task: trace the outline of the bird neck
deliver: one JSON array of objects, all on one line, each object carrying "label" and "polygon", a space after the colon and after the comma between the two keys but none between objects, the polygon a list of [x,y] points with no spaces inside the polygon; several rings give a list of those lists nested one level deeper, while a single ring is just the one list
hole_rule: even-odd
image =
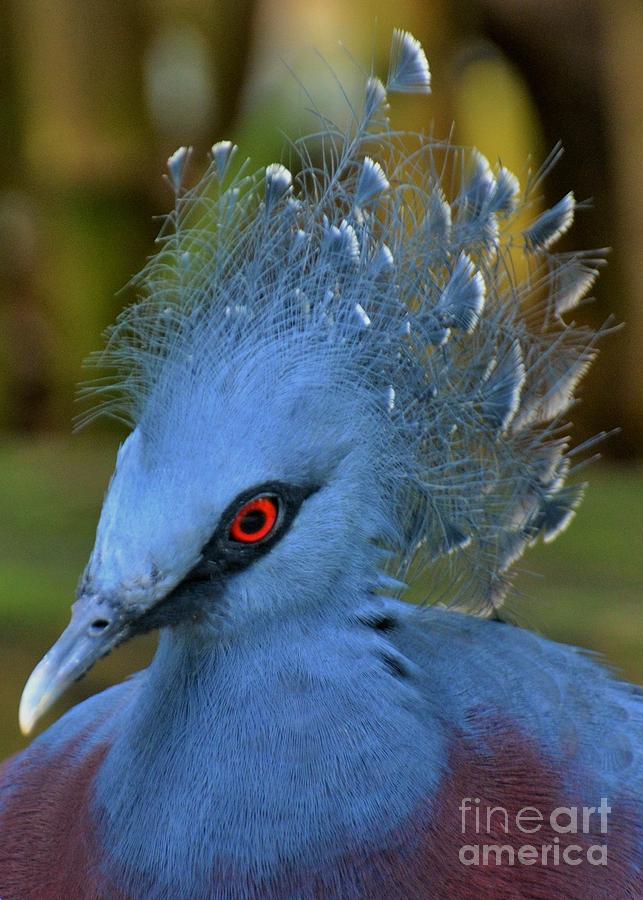
[{"label": "bird neck", "polygon": [[[178,872],[194,872],[205,879],[215,858],[245,874],[257,864],[268,870],[280,861],[339,850],[343,837],[367,843],[383,828],[396,828],[437,785],[443,752],[443,737],[438,731],[430,737],[420,725],[423,702],[412,683],[396,677],[385,661],[386,643],[383,635],[354,616],[338,622],[267,630],[266,635],[220,643],[201,644],[178,631],[163,634],[155,661],[142,678],[131,707],[124,712],[123,727],[106,758],[98,779],[97,806],[115,859],[133,859],[141,872],[162,864],[169,885]],[[198,882],[190,887],[199,896]]]}]

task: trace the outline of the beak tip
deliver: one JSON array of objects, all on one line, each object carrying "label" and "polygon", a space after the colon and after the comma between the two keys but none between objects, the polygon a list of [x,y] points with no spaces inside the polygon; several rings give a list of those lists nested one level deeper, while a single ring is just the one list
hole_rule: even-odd
[{"label": "beak tip", "polygon": [[52,682],[52,674],[47,655],[33,671],[27,681],[22,694],[19,707],[19,727],[23,735],[27,736],[33,731],[36,724],[57,698],[62,691],[56,689],[56,684]]},{"label": "beak tip", "polygon": [[25,712],[21,710],[19,714],[19,725],[20,731],[24,737],[29,736],[32,730],[35,723],[35,720]]},{"label": "beak tip", "polygon": [[23,691],[19,707],[19,727],[23,735],[28,736],[32,731],[37,721],[41,714],[42,698],[41,693],[40,702],[36,694],[41,692],[36,690],[42,680],[36,676],[40,674],[37,667],[28,680]]},{"label": "beak tip", "polygon": [[97,617],[96,604],[90,603],[72,614],[72,620],[65,631],[32,672],[25,685],[19,707],[19,727],[24,736],[30,735],[38,722],[73,682],[84,675],[93,664],[116,644],[123,632],[113,629],[97,635],[91,633],[89,626]]}]

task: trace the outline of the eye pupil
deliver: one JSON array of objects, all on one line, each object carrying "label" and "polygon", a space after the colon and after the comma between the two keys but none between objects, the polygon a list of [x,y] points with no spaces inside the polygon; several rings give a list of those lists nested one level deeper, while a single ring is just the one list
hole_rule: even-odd
[{"label": "eye pupil", "polygon": [[239,511],[235,517],[230,528],[230,540],[247,544],[259,542],[269,535],[276,525],[279,513],[278,498],[270,496],[257,498],[244,505]]},{"label": "eye pupil", "polygon": [[247,512],[241,519],[239,524],[242,530],[245,534],[252,535],[260,531],[266,525],[266,515],[264,511],[259,509],[255,509]]}]

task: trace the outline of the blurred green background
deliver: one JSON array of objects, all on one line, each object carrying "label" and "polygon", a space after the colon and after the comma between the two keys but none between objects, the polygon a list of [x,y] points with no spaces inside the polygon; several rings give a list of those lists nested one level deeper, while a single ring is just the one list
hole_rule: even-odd
[{"label": "blurred green background", "polygon": [[[595,302],[579,310],[578,318],[598,325],[612,313],[628,327],[604,342],[602,355],[583,388],[582,403],[574,410],[576,439],[619,425],[623,430],[603,447],[604,460],[589,471],[591,488],[572,528],[555,545],[527,556],[511,611],[520,621],[555,638],[599,650],[631,680],[643,680],[643,267],[643,178],[642,7],[638,0],[400,0],[396,3],[320,0],[0,0],[0,666],[0,757],[23,745],[17,729],[17,700],[28,673],[65,624],[76,583],[87,558],[100,505],[121,433],[105,423],[71,438],[76,383],[82,376],[82,359],[100,344],[100,334],[131,296],[118,292],[151,251],[158,224],[152,216],[168,209],[171,200],[160,176],[167,156],[180,144],[194,145],[196,166],[216,139],[235,138],[257,167],[280,158],[283,130],[296,135],[301,127],[302,94],[284,60],[332,114],[337,110],[331,77],[314,48],[350,79],[352,71],[340,40],[358,61],[384,72],[391,27],[407,27],[423,42],[431,62],[434,90],[431,98],[400,98],[394,123],[447,136],[455,120],[455,138],[523,174],[561,140],[566,154],[546,182],[543,203],[553,203],[570,189],[593,206],[579,215],[563,249],[612,247],[609,265],[595,291]],[[57,711],[143,665],[154,648],[152,637],[121,648],[78,685]]]}]

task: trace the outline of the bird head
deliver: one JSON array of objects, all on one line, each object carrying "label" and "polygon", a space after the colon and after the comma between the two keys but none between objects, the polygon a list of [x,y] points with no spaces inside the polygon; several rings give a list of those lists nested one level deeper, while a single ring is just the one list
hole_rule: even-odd
[{"label": "bird head", "polygon": [[493,166],[480,154],[389,128],[387,92],[429,92],[429,67],[422,48],[408,32],[395,31],[387,86],[374,76],[366,78],[361,104],[350,104],[349,126],[334,125],[320,113],[313,134],[292,144],[296,175],[279,163],[250,175],[247,163],[235,168],[235,147],[226,140],[213,146],[210,166],[196,187],[184,187],[190,152],[182,147],[167,162],[176,204],[158,238],[158,250],[134,281],[138,300],[121,313],[97,361],[116,376],[96,383],[97,409],[127,421],[132,431],[120,450],[100,519],[94,549],[81,581],[70,625],[27,682],[19,715],[26,732],[69,684],[118,643],[155,627],[187,630],[200,641],[222,641],[242,632],[260,634],[286,620],[345,614],[352,603],[376,587],[384,553],[396,577],[427,571],[426,596],[490,613],[506,594],[511,567],[539,536],[550,541],[570,522],[581,490],[563,485],[571,466],[561,429],[576,386],[594,355],[594,335],[565,323],[563,317],[591,287],[596,271],[586,257],[555,254],[550,247],[573,223],[572,193],[533,221],[519,251],[513,214],[533,203],[504,165]]}]

